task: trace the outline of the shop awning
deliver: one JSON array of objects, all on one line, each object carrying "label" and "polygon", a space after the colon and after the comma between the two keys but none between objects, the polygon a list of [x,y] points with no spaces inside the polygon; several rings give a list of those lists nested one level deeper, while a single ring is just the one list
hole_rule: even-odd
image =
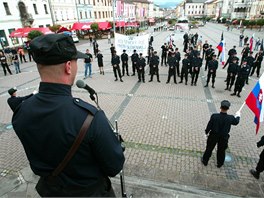
[{"label": "shop awning", "polygon": [[112,28],[112,27],[110,23],[111,22],[98,22],[99,28],[99,30],[108,30]]},{"label": "shop awning", "polygon": [[75,23],[74,23],[71,30],[90,30],[91,29],[90,26],[93,22],[77,22]]},{"label": "shop awning", "polygon": [[125,25],[125,21],[116,21],[116,27],[124,27]]},{"label": "shop awning", "polygon": [[125,27],[138,27],[139,25],[138,26],[137,22],[129,22],[125,24]]},{"label": "shop awning", "polygon": [[9,37],[12,38],[20,38],[27,37],[29,32],[35,30],[42,32],[44,34],[49,34],[53,33],[50,29],[46,27],[38,28],[32,28],[27,27],[23,28],[19,28],[16,30],[10,33]]}]

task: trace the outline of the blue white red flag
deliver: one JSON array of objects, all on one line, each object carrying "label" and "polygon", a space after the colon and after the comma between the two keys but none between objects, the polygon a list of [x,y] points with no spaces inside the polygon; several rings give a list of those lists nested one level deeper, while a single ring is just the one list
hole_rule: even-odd
[{"label": "blue white red flag", "polygon": [[263,103],[263,98],[264,80],[264,75],[262,74],[259,80],[251,92],[246,99],[246,101],[245,101],[247,105],[255,115],[255,117],[254,121],[256,125],[256,134],[258,133],[260,122],[263,122],[263,118],[264,108],[262,107]]},{"label": "blue white red flag", "polygon": [[221,44],[222,49],[220,57],[220,61],[223,66],[225,63],[225,42],[223,39],[220,44]]},{"label": "blue white red flag", "polygon": [[223,47],[223,42],[222,41],[224,40],[223,35],[223,31],[221,35],[221,40],[217,47],[217,48],[221,54],[222,51],[224,46]]}]

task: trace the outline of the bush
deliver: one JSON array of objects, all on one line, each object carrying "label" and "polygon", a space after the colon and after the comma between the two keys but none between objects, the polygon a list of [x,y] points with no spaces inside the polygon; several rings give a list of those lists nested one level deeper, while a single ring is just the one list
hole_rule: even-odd
[{"label": "bush", "polygon": [[33,30],[29,32],[27,38],[30,40],[32,40],[37,37],[43,35],[43,33],[37,30]]},{"label": "bush", "polygon": [[53,32],[58,33],[56,32],[60,29],[61,25],[55,24],[57,25],[50,26],[49,29]]}]

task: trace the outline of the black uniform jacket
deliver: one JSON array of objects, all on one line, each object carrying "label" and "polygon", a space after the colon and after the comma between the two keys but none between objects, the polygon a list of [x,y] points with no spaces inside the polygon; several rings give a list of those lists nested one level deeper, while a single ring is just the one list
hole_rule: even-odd
[{"label": "black uniform jacket", "polygon": [[236,118],[232,115],[228,115],[227,113],[223,113],[222,112],[218,113],[212,114],[205,131],[206,134],[210,133],[210,135],[216,135],[223,138],[227,139],[229,138],[229,134],[231,127],[231,125],[236,125],[239,123],[240,119],[240,117],[236,117]]},{"label": "black uniform jacket", "polygon": [[217,72],[216,71],[218,67],[218,61],[216,60],[213,60],[209,61],[208,65],[208,69],[209,71],[213,70],[213,72]]},{"label": "black uniform jacket", "polygon": [[127,62],[128,60],[128,55],[125,53],[124,52],[121,56],[121,61],[123,62]]},{"label": "black uniform jacket", "polygon": [[108,122],[104,112],[85,102],[78,98],[71,97],[71,86],[63,84],[49,83],[40,82],[39,93],[27,99],[16,108],[12,119],[12,123],[15,131],[22,143],[24,148],[32,170],[37,175],[44,177],[49,175],[58,165],[61,162],[72,145],[81,127],[89,112],[94,116],[93,120],[82,143],[71,160],[59,176],[62,180],[65,186],[92,187],[99,184],[102,177],[109,176],[114,176],[119,173],[123,166],[125,160],[121,146]]},{"label": "black uniform jacket", "polygon": [[120,59],[118,55],[116,55],[112,57],[111,62],[112,65],[119,65],[120,63]]},{"label": "black uniform jacket", "polygon": [[32,94],[22,97],[10,96],[12,97],[8,98],[7,102],[8,104],[12,110],[14,112],[17,107],[25,100],[30,97],[34,95]]}]

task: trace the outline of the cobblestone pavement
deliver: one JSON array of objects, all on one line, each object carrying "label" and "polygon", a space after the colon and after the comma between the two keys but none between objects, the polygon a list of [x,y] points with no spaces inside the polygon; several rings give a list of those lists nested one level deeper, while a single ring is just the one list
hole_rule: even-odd
[{"label": "cobblestone pavement", "polygon": [[[99,48],[104,55],[105,75],[100,75],[97,65],[97,59],[93,63],[93,77],[84,80],[98,92],[100,106],[105,112],[111,122],[118,120],[120,132],[126,142],[126,161],[124,169],[127,177],[147,181],[145,187],[137,191],[137,196],[154,196],[147,188],[152,189],[154,183],[159,184],[167,190],[165,194],[155,194],[155,196],[168,196],[193,197],[189,195],[170,193],[172,189],[176,190],[182,187],[184,192],[186,186],[206,191],[209,193],[200,195],[196,191],[191,194],[195,197],[217,197],[214,193],[222,193],[222,197],[234,196],[263,197],[264,179],[262,174],[259,180],[255,180],[249,173],[249,169],[255,168],[261,148],[257,149],[256,144],[263,132],[262,125],[258,135],[255,135],[255,126],[253,122],[254,116],[250,110],[245,106],[242,111],[241,123],[236,127],[232,127],[225,165],[220,169],[216,167],[216,156],[214,152],[207,167],[202,166],[200,159],[205,148],[206,140],[204,134],[204,130],[211,114],[219,110],[221,100],[226,99],[231,102],[230,114],[235,113],[241,106],[257,80],[256,76],[252,77],[242,91],[241,98],[230,96],[230,92],[224,90],[225,86],[226,69],[222,69],[220,65],[217,74],[215,88],[204,88],[207,73],[202,68],[197,86],[190,86],[190,77],[188,84],[166,84],[168,68],[164,66],[160,68],[160,77],[161,83],[156,82],[155,76],[153,82],[149,83],[148,66],[146,70],[146,83],[137,83],[137,76],[124,76],[123,83],[114,81],[114,77],[110,63],[110,47],[106,40],[99,40]],[[11,192],[19,192],[15,196],[37,196],[33,184],[29,182],[27,186],[21,184],[26,184],[23,172],[29,165],[22,147],[10,124],[12,116],[12,112],[7,105],[6,101],[8,97],[7,90],[14,85],[18,88],[18,95],[26,95],[37,89],[40,79],[34,62],[21,64],[22,74],[4,76],[0,72],[0,103],[1,107],[0,122],[0,195],[4,197],[12,196]],[[235,30],[227,32],[224,26],[210,23],[203,27],[191,30],[192,34],[196,32],[215,47],[219,42],[223,30],[227,46],[226,53],[234,45],[238,46],[239,31]],[[154,32],[154,49],[160,53],[162,44],[172,32]],[[74,86],[72,95],[91,102],[89,96],[85,90],[81,90]],[[182,55],[182,39],[183,33],[175,32],[176,44],[180,49]],[[84,72],[83,62],[79,59],[79,69],[77,79],[82,79]],[[87,48],[93,49],[88,44],[77,44],[79,50],[83,51]],[[254,31],[246,30],[244,34],[250,37]],[[264,38],[260,32],[256,32],[254,36]],[[129,189],[133,191],[133,182],[129,182]],[[237,47],[238,55],[242,51],[242,47]],[[14,66],[10,68],[14,73]],[[34,176],[31,180],[37,180]],[[129,68],[131,74],[131,63]],[[118,183],[116,178],[114,183]]]}]

